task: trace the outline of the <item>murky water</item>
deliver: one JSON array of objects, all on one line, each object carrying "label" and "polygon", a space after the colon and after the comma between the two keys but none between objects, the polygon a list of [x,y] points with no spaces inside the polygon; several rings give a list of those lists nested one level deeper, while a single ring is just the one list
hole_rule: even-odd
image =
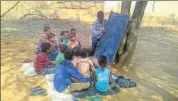
[{"label": "murky water", "polygon": [[[124,69],[127,73],[129,78],[137,82],[137,87],[133,88],[127,88],[121,89],[120,93],[116,95],[103,97],[103,101],[178,101],[178,32],[172,32],[164,29],[158,28],[142,28],[139,32],[139,36],[135,53],[131,63],[129,67]],[[36,43],[38,39],[37,35],[30,35],[16,36],[16,34],[25,33],[23,28],[17,28],[16,32],[12,31],[8,32],[12,36],[2,36],[1,45],[1,91],[2,101],[50,101],[50,97],[31,97],[29,94],[29,89],[33,86],[37,85],[41,85],[42,87],[47,88],[47,86],[44,77],[36,77],[34,78],[24,77],[21,68],[21,64],[24,59],[28,57],[34,57],[35,41]],[[80,39],[83,44],[87,48],[89,41],[89,32],[86,32],[87,27],[84,29],[79,27]],[[52,26],[57,33],[58,31],[58,26]],[[42,26],[42,24],[38,26]]]}]

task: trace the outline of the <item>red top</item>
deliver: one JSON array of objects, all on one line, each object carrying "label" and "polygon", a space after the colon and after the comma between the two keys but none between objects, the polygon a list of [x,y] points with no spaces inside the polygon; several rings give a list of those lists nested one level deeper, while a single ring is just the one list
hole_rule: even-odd
[{"label": "red top", "polygon": [[34,64],[35,70],[37,74],[39,74],[44,71],[44,69],[48,67],[49,63],[49,60],[46,54],[42,52],[38,54],[37,54]]}]

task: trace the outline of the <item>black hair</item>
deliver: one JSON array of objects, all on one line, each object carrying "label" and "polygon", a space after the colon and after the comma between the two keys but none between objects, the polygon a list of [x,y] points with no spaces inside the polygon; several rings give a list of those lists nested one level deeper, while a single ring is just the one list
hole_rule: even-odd
[{"label": "black hair", "polygon": [[83,48],[82,50],[81,48],[80,55],[83,59],[84,58],[88,57],[89,53],[89,50],[85,48]]},{"label": "black hair", "polygon": [[73,37],[76,37],[76,33],[71,33],[72,38]]},{"label": "black hair", "polygon": [[53,38],[55,35],[55,34],[51,32],[47,34],[48,38],[49,39]]},{"label": "black hair", "polygon": [[64,33],[68,33],[70,32],[66,30],[65,32],[64,30]]},{"label": "black hair", "polygon": [[105,14],[104,13],[103,11],[98,11],[97,13],[97,17],[98,17]]},{"label": "black hair", "polygon": [[49,30],[51,28],[49,27],[44,27],[43,31],[44,29],[44,33],[45,32]]},{"label": "black hair", "polygon": [[75,28],[71,28],[71,32],[73,31],[77,31],[76,30]]},{"label": "black hair", "polygon": [[99,58],[98,62],[101,67],[104,68],[107,66],[107,57],[103,55],[102,54]]},{"label": "black hair", "polygon": [[65,45],[61,44],[60,46],[59,44],[60,52],[63,53],[68,49],[67,45]]},{"label": "black hair", "polygon": [[80,47],[75,47],[73,48],[74,56],[80,56]]},{"label": "black hair", "polygon": [[46,53],[49,48],[50,50],[51,44],[52,43],[47,42],[42,42],[41,47],[41,51]]},{"label": "black hair", "polygon": [[73,58],[73,50],[69,48],[64,52],[64,58],[67,60],[72,60]]},{"label": "black hair", "polygon": [[65,31],[61,31],[60,36],[61,36],[65,35]]}]

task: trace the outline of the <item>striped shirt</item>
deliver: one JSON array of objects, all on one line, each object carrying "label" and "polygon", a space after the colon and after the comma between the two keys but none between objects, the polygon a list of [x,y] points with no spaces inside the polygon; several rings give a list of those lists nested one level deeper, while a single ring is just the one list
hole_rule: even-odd
[{"label": "striped shirt", "polygon": [[93,23],[92,28],[92,37],[97,37],[95,38],[100,39],[103,34],[103,33],[105,26],[107,20],[105,19],[104,19],[102,24],[98,19]]}]

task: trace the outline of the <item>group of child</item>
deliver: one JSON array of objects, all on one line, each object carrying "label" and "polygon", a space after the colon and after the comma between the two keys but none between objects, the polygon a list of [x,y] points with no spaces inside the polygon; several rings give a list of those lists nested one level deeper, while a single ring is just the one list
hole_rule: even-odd
[{"label": "group of child", "polygon": [[59,92],[68,93],[79,91],[89,88],[91,86],[93,86],[97,91],[102,92],[106,92],[110,90],[111,88],[115,86],[115,84],[114,80],[112,80],[110,68],[109,70],[107,62],[108,61],[106,56],[101,56],[97,59],[96,60],[98,61],[92,61],[92,60],[89,56],[90,51],[86,48],[82,48],[80,42],[77,40],[76,35],[76,29],[72,28],[70,32],[68,31],[62,31],[57,41],[56,38],[56,34],[52,33],[49,27],[45,27],[40,40],[37,49],[37,53],[36,59],[34,64],[35,70],[39,75],[52,74],[54,73],[54,81],[53,81],[55,89]]}]

